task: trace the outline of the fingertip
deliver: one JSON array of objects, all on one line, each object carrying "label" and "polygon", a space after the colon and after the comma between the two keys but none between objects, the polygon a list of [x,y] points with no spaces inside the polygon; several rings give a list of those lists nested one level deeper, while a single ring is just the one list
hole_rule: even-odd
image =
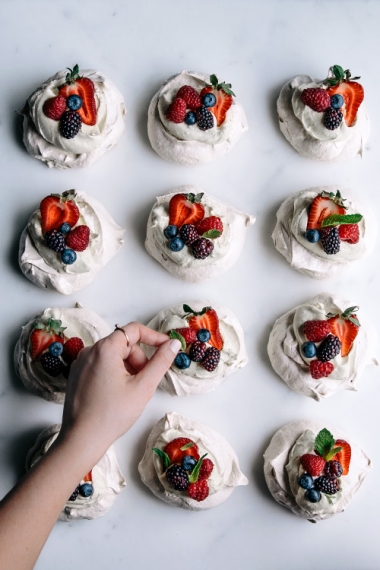
[{"label": "fingertip", "polygon": [[182,345],[180,340],[176,339],[172,339],[169,344],[169,347],[170,349],[173,353],[175,355],[178,353]]}]

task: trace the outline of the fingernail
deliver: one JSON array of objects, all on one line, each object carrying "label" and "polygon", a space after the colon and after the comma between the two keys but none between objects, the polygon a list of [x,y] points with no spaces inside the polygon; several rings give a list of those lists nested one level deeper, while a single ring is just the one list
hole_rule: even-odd
[{"label": "fingernail", "polygon": [[181,347],[182,346],[180,340],[176,339],[174,339],[170,342],[169,346],[171,350],[174,354],[177,354]]}]

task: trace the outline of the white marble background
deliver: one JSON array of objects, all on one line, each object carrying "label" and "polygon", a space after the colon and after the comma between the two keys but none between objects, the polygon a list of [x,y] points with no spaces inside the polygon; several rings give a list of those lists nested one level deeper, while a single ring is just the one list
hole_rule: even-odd
[{"label": "white marble background", "polygon": [[[76,300],[97,312],[111,325],[136,319],[146,323],[161,307],[202,297],[230,307],[238,315],[245,330],[250,363],[211,394],[181,400],[158,392],[137,425],[116,444],[119,462],[129,484],[108,515],[99,520],[57,524],[35,568],[39,570],[146,568],[296,570],[319,569],[378,570],[380,549],[378,531],[380,455],[377,428],[380,371],[373,367],[363,376],[360,393],[341,393],[319,404],[290,391],[272,370],[265,351],[272,322],[287,310],[326,289],[352,298],[376,325],[380,318],[378,251],[354,270],[329,282],[316,282],[295,272],[275,250],[270,239],[278,206],[289,194],[311,186],[336,183],[353,188],[380,211],[378,158],[380,119],[378,96],[380,91],[378,33],[380,5],[377,1],[215,0],[185,2],[173,0],[108,1],[3,1],[0,5],[1,86],[0,91],[1,236],[0,421],[0,493],[2,497],[22,474],[25,454],[39,430],[61,419],[61,407],[28,394],[15,375],[11,355],[22,324],[47,306],[72,306]],[[17,112],[33,89],[54,72],[77,63],[83,68],[97,68],[109,76],[125,96],[128,109],[126,133],[116,149],[85,170],[51,171],[27,154],[19,138]],[[346,513],[314,526],[283,509],[269,495],[262,475],[262,455],[273,433],[286,422],[306,418],[335,424],[351,435],[373,460],[374,468]],[[38,289],[20,273],[17,262],[18,237],[31,212],[46,194],[72,188],[82,189],[100,199],[120,224],[127,227],[125,246],[89,287],[69,297]],[[146,254],[143,245],[146,219],[155,196],[187,183],[199,185],[211,194],[257,216],[257,222],[249,231],[246,246],[235,268],[215,282],[191,286],[177,280]],[[237,489],[227,502],[212,511],[192,513],[170,507],[153,496],[142,484],[136,471],[149,431],[165,411],[176,411],[204,422],[221,432],[234,447],[251,484]],[[149,101],[162,80],[185,68],[214,73],[230,83],[245,108],[251,129],[227,157],[213,164],[192,168],[166,163],[151,150],[146,133],[146,114]],[[361,76],[366,90],[366,105],[372,121],[372,133],[363,159],[339,164],[316,163],[298,156],[281,135],[276,123],[275,99],[285,80],[299,73],[323,77],[335,62]]]}]

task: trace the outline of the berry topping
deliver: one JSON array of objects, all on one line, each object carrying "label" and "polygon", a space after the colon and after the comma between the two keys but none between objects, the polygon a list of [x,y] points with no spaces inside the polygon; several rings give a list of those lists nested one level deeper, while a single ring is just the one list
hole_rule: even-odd
[{"label": "berry topping", "polygon": [[313,358],[316,356],[317,352],[317,350],[316,345],[312,342],[305,342],[302,346],[302,351],[303,355],[307,358]]},{"label": "berry topping", "polygon": [[343,468],[340,462],[336,460],[331,460],[326,463],[324,470],[325,475],[328,477],[340,477],[343,473]]},{"label": "berry topping", "polygon": [[168,443],[164,449],[164,451],[168,456],[171,463],[180,463],[185,455],[190,455],[198,461],[199,459],[199,451],[197,446],[191,439],[183,437],[175,438],[175,439]]},{"label": "berry topping", "polygon": [[196,194],[190,193],[188,194],[177,194],[172,197],[169,204],[169,225],[174,225],[179,228],[185,224],[192,224],[194,225],[204,218],[204,207],[201,201],[204,193]]},{"label": "berry topping", "polygon": [[171,251],[176,252],[181,251],[184,247],[185,244],[184,243],[181,238],[177,237],[173,238],[169,241],[169,249],[170,247]]},{"label": "berry topping", "polygon": [[77,498],[79,494],[79,485],[74,491],[71,496],[70,495],[69,501],[75,501]]},{"label": "berry topping", "polygon": [[65,222],[60,226],[59,230],[62,234],[66,234],[70,231],[71,231],[71,225]]},{"label": "berry topping", "polygon": [[313,477],[306,473],[304,473],[299,477],[298,482],[299,486],[300,486],[304,489],[311,489],[313,486],[314,482]]},{"label": "berry topping", "polygon": [[360,230],[358,224],[343,224],[338,227],[339,236],[341,241],[346,241],[350,244],[355,244],[359,242],[360,236]]},{"label": "berry topping", "polygon": [[177,236],[178,232],[178,227],[174,225],[170,225],[166,227],[164,231],[164,234],[167,239],[170,239]]},{"label": "berry topping", "polygon": [[301,98],[302,102],[306,105],[312,109],[317,112],[322,112],[330,107],[330,96],[326,89],[318,88],[307,88],[302,91]]},{"label": "berry topping", "polygon": [[312,342],[319,342],[323,340],[331,331],[331,326],[328,320],[312,320],[310,321],[306,321],[303,326],[303,331],[307,339]]},{"label": "berry topping", "polygon": [[203,238],[198,239],[193,243],[191,248],[192,254],[196,259],[204,259],[209,256],[212,252],[214,248],[214,244],[209,239],[201,237]]},{"label": "berry topping", "polygon": [[205,343],[209,341],[211,337],[210,331],[207,329],[200,329],[196,334],[197,339],[202,342]]},{"label": "berry topping", "polygon": [[210,81],[211,85],[206,85],[206,87],[202,89],[201,94],[200,93],[202,99],[206,94],[211,93],[215,96],[216,100],[215,105],[210,108],[216,119],[218,127],[222,125],[225,120],[227,113],[231,106],[233,102],[232,96],[236,96],[231,89],[231,84],[226,84],[225,82],[219,83],[217,77],[214,75],[210,75]]},{"label": "berry topping", "polygon": [[81,338],[77,337],[72,337],[64,343],[62,356],[67,364],[71,364],[77,357],[80,351],[84,348],[84,344]]},{"label": "berry topping", "polygon": [[86,77],[80,77],[78,65],[75,65],[73,69],[68,68],[69,72],[66,76],[66,83],[59,89],[59,94],[68,99],[72,95],[79,95],[82,101],[82,105],[79,109],[78,112],[84,124],[91,126],[96,125],[97,111],[95,97],[95,86],[92,80]]},{"label": "berry topping", "polygon": [[214,94],[210,92],[211,93],[207,93],[203,96],[202,101],[203,105],[207,108],[209,108],[213,107],[216,103],[216,98]]},{"label": "berry topping", "polygon": [[65,111],[62,116],[60,122],[59,126],[61,135],[66,139],[70,139],[75,137],[81,129],[82,125],[82,120],[78,112],[74,111]]},{"label": "berry topping", "polygon": [[330,362],[322,362],[318,360],[312,360],[310,363],[310,373],[312,377],[312,378],[317,379],[324,378],[322,377],[327,377],[333,372],[334,368],[333,364]]},{"label": "berry topping", "polygon": [[175,490],[180,491],[186,491],[189,485],[189,480],[188,475],[185,469],[184,469],[179,465],[175,464],[168,468],[165,474],[168,482],[173,485]]},{"label": "berry topping", "polygon": [[90,235],[90,228],[86,225],[79,225],[67,234],[66,241],[66,246],[70,249],[80,252],[84,251],[88,247],[89,243]]},{"label": "berry topping", "polygon": [[196,116],[197,122],[199,129],[205,131],[214,127],[214,118],[212,112],[208,110],[205,106],[201,106],[196,112]]},{"label": "berry topping", "polygon": [[318,455],[312,454],[305,454],[301,456],[300,461],[302,466],[309,475],[313,476],[317,476],[321,475],[324,469],[326,462],[324,458]]},{"label": "berry topping", "polygon": [[222,220],[218,217],[214,216],[210,216],[205,218],[196,224],[196,229],[199,235],[208,238],[215,239],[219,237],[223,232],[223,224]]},{"label": "berry topping", "polygon": [[92,496],[94,490],[93,489],[93,485],[90,483],[85,483],[79,486],[79,493],[81,496],[86,498],[87,497]]},{"label": "berry topping", "polygon": [[330,313],[326,316],[329,317],[327,322],[329,323],[333,334],[338,337],[342,344],[341,351],[342,358],[348,355],[352,347],[354,341],[359,331],[360,324],[355,313],[359,308],[357,307],[350,307],[343,312],[336,315]]},{"label": "berry topping", "polygon": [[70,110],[75,111],[79,110],[82,106],[83,102],[80,96],[75,94],[69,96],[66,101],[66,104],[69,109]]},{"label": "berry topping", "polygon": [[43,106],[43,111],[46,116],[51,119],[58,121],[63,114],[66,108],[66,99],[59,95],[54,97],[53,97],[46,100]]},{"label": "berry topping", "polygon": [[190,327],[197,331],[202,329],[206,329],[211,333],[210,344],[219,350],[222,350],[223,346],[223,339],[219,327],[219,319],[215,310],[210,307],[205,307],[199,312],[193,311],[189,306],[185,304],[182,309],[186,312],[186,317]]},{"label": "berry topping", "polygon": [[321,497],[321,492],[313,488],[310,489],[306,490],[305,495],[306,500],[312,503],[316,503],[320,501]]},{"label": "berry topping", "polygon": [[65,245],[65,240],[64,235],[60,232],[55,229],[50,231],[45,234],[45,240],[47,247],[57,252],[63,252],[66,246]]},{"label": "berry topping", "polygon": [[66,328],[61,326],[61,320],[47,319],[42,321],[37,321],[33,329],[29,338],[29,341],[31,353],[31,359],[36,360],[41,356],[44,351],[48,349],[51,344],[57,342],[64,343],[63,332]]},{"label": "berry topping", "polygon": [[198,340],[196,340],[192,343],[189,354],[190,358],[193,362],[201,362],[202,360],[205,356],[207,348],[206,344]]},{"label": "berry topping", "polygon": [[331,334],[326,337],[321,343],[317,349],[317,357],[320,361],[325,362],[332,360],[336,356],[340,353],[341,346],[341,342],[337,336]]},{"label": "berry topping", "polygon": [[193,110],[198,109],[202,104],[200,96],[196,90],[192,87],[187,85],[183,85],[178,91],[176,97],[183,99],[186,103],[187,107]]},{"label": "berry topping", "polygon": [[322,228],[320,231],[320,240],[324,250],[326,254],[331,255],[337,254],[340,250],[340,241],[338,229],[335,225],[330,227]]},{"label": "berry topping", "polygon": [[185,117],[185,123],[190,126],[196,124],[197,120],[196,114],[193,112],[191,111],[187,113]]},{"label": "berry topping", "polygon": [[315,229],[310,229],[305,232],[305,238],[311,243],[315,243],[319,241],[320,237],[319,231]]},{"label": "berry topping", "polygon": [[190,224],[184,224],[181,228],[179,233],[180,237],[187,246],[190,246],[195,240],[199,239],[199,235],[194,225]]},{"label": "berry topping", "polygon": [[214,371],[217,367],[219,363],[220,359],[220,351],[217,349],[213,347],[209,347],[206,351],[205,355],[201,362],[201,364],[206,370],[210,372]]},{"label": "berry topping", "polygon": [[190,483],[187,488],[187,492],[189,497],[199,502],[203,501],[207,498],[209,494],[209,490],[208,483],[206,479],[200,479],[194,483]]},{"label": "berry topping", "polygon": [[333,109],[338,109],[342,107],[344,103],[344,100],[342,95],[338,94],[335,94],[331,96],[330,101],[331,107],[335,108]]},{"label": "berry topping", "polygon": [[320,229],[321,227],[322,221],[331,215],[336,214],[345,215],[346,209],[343,204],[344,200],[343,200],[339,191],[339,189],[336,194],[332,193],[323,192],[315,197],[311,205],[309,215],[308,214],[307,230],[314,229]]},{"label": "berry topping", "polygon": [[53,356],[59,357],[62,354],[63,350],[63,346],[62,342],[58,341],[56,341],[49,345],[48,349],[50,354]]},{"label": "berry topping", "polygon": [[210,476],[213,470],[214,466],[213,462],[209,459],[208,458],[204,458],[201,464],[199,472],[198,479],[208,479]]},{"label": "berry topping", "polygon": [[323,121],[325,126],[328,130],[334,130],[339,127],[343,120],[343,114],[341,110],[331,107],[325,112]]},{"label": "berry topping", "polygon": [[70,265],[74,263],[75,262],[77,258],[77,254],[71,249],[66,249],[62,252],[61,257],[61,259],[64,264]]},{"label": "berry topping", "polygon": [[166,113],[166,118],[170,121],[177,124],[181,123],[185,120],[186,114],[186,101],[178,97],[173,100]]},{"label": "berry topping", "polygon": [[59,229],[62,224],[66,221],[72,228],[78,222],[80,214],[79,215],[79,210],[74,200],[75,196],[75,192],[71,190],[65,192],[61,195],[51,195],[44,198],[40,204],[41,223],[42,233],[44,234],[49,231],[55,229]]},{"label": "berry topping", "polygon": [[187,471],[192,471],[196,464],[197,464],[197,460],[193,457],[189,455],[185,455],[182,460],[181,463],[181,467]]},{"label": "berry topping", "polygon": [[335,494],[339,491],[340,487],[340,483],[338,478],[332,478],[324,476],[321,476],[314,481],[314,485],[315,489],[325,493],[326,494],[331,495]]},{"label": "berry topping", "polygon": [[175,331],[176,332],[182,336],[187,346],[194,342],[197,338],[197,334],[195,330],[189,327],[186,328],[174,329]]},{"label": "berry topping", "polygon": [[335,440],[335,446],[342,449],[334,455],[333,454],[333,459],[341,464],[343,470],[342,473],[343,476],[348,475],[351,458],[351,448],[350,444],[346,441],[341,439]]},{"label": "berry topping", "polygon": [[51,376],[56,377],[62,372],[64,365],[60,358],[52,355],[48,351],[40,356],[40,362],[45,372]]},{"label": "berry topping", "polygon": [[364,90],[362,86],[354,80],[361,78],[357,77],[351,78],[350,70],[345,70],[340,66],[334,65],[332,69],[334,77],[329,77],[324,81],[329,85],[327,92],[331,97],[337,94],[342,96],[344,100],[344,105],[342,108],[344,118],[348,127],[352,127],[355,122],[358,110],[364,98]]},{"label": "berry topping", "polygon": [[184,352],[179,352],[176,356],[174,360],[174,363],[176,367],[182,370],[189,368],[191,364],[191,360],[189,356]]}]

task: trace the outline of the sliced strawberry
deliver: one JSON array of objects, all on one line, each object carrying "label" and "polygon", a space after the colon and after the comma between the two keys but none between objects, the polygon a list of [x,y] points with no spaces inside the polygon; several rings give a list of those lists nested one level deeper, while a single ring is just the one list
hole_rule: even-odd
[{"label": "sliced strawberry", "polygon": [[203,315],[196,314],[188,317],[188,322],[190,327],[197,331],[201,329],[206,329],[210,331],[211,337],[209,343],[214,347],[220,351],[223,347],[224,342],[219,328],[219,319],[217,314],[215,310],[210,307],[209,306]]},{"label": "sliced strawberry", "polygon": [[335,441],[335,447],[342,447],[342,450],[337,453],[332,459],[339,461],[342,465],[343,469],[342,475],[348,475],[351,458],[351,447],[349,443],[344,440],[339,439]]},{"label": "sliced strawberry", "polygon": [[52,319],[48,319],[44,321],[38,321],[35,326],[30,335],[29,340],[31,355],[32,360],[38,360],[44,351],[54,342],[64,343],[64,337],[63,332],[66,328],[61,326],[61,321]]},{"label": "sliced strawberry", "polygon": [[95,97],[95,86],[92,80],[86,77],[79,77],[79,68],[77,64],[72,69],[68,68],[69,72],[66,76],[66,82],[59,90],[59,95],[60,95],[66,98],[74,94],[79,95],[82,100],[82,106],[78,111],[84,124],[92,126],[96,124],[97,115],[97,111]]},{"label": "sliced strawberry", "polygon": [[79,210],[76,204],[73,200],[67,199],[70,196],[75,196],[75,194],[69,194],[70,190],[68,193],[63,193],[62,196],[52,195],[45,197],[40,204],[41,222],[42,232],[43,234],[54,229],[59,229],[62,223],[67,222],[73,228],[79,219]]},{"label": "sliced strawberry", "polygon": [[338,337],[342,344],[341,351],[341,356],[344,357],[348,355],[352,347],[354,341],[359,331],[359,326],[350,320],[350,318],[357,320],[356,315],[351,312],[346,316],[345,315],[349,310],[347,309],[344,313],[336,315],[328,319],[329,324],[330,322],[331,330],[332,334]]},{"label": "sliced strawberry", "polygon": [[232,95],[228,94],[222,89],[219,90],[212,87],[213,86],[209,86],[202,89],[201,94],[201,98],[208,93],[213,93],[216,98],[216,104],[208,109],[216,116],[217,126],[221,126],[225,120],[227,112],[230,108],[232,104],[233,100]]},{"label": "sliced strawberry", "polygon": [[310,211],[308,216],[307,229],[320,229],[322,221],[329,216],[333,214],[339,214],[343,215],[346,213],[346,209],[342,205],[338,204],[330,198],[321,194],[316,196],[311,204]]},{"label": "sliced strawberry", "polygon": [[354,124],[358,110],[364,98],[364,90],[361,84],[360,84],[355,81],[343,81],[337,85],[329,87],[327,91],[329,95],[340,94],[344,100],[344,104],[341,110],[342,110],[345,121],[348,127],[350,127]]},{"label": "sliced strawberry", "polygon": [[198,447],[191,439],[183,437],[175,439],[168,443],[164,449],[164,451],[169,457],[171,463],[180,463],[182,459],[185,455],[191,455],[198,461],[200,457]]},{"label": "sliced strawberry", "polygon": [[197,194],[189,193],[191,194],[177,194],[172,197],[169,204],[169,225],[174,225],[179,228],[185,224],[195,224],[204,218],[204,207],[201,203],[203,193]]},{"label": "sliced strawberry", "polygon": [[87,475],[85,475],[84,479],[83,477],[84,482],[91,482],[92,480],[92,471],[93,470],[89,471]]}]

